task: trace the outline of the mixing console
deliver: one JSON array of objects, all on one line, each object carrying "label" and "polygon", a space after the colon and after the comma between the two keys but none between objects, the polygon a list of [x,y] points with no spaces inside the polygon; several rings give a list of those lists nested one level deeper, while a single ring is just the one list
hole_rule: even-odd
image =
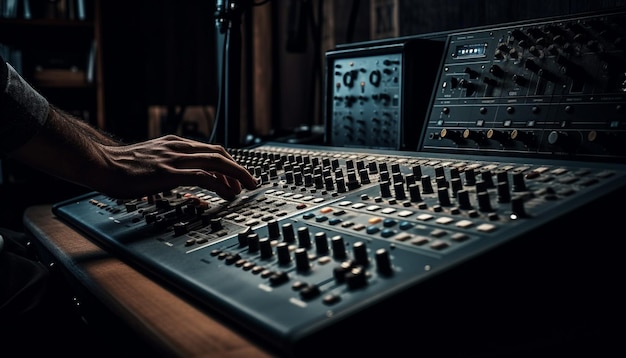
[{"label": "mixing console", "polygon": [[282,144],[266,144],[254,149],[241,149],[233,152],[234,157],[263,180],[259,187],[230,202],[197,187],[184,187],[152,197],[121,202],[96,193],[55,205],[55,213],[83,230],[112,250],[164,278],[206,304],[230,316],[289,353],[303,339],[351,315],[507,242],[537,229],[577,208],[624,186],[626,182],[626,167],[608,168],[590,163],[581,164],[515,160],[487,161],[457,157],[361,151],[353,152],[338,148],[286,146]]},{"label": "mixing console", "polygon": [[[615,13],[520,24],[449,34],[428,111],[408,107],[419,91],[408,87],[424,84],[410,77],[421,72],[402,65],[415,66],[417,52],[405,52],[407,44],[355,51],[353,60],[348,50],[331,53],[332,82],[328,88],[328,138],[339,145],[306,146],[270,142],[255,147],[229,149],[235,159],[261,180],[257,189],[244,191],[237,199],[229,202],[199,187],[182,187],[147,197],[119,201],[95,192],[54,205],[54,213],[127,261],[153,275],[281,355],[314,356],[330,352],[350,354],[396,353],[426,342],[438,352],[506,335],[514,336],[530,324],[534,333],[553,322],[582,322],[585,306],[604,321],[613,319],[623,297],[616,279],[623,272],[619,231],[626,181],[623,144],[624,134],[624,13]],[[411,141],[420,143],[416,151],[402,150]]]}]

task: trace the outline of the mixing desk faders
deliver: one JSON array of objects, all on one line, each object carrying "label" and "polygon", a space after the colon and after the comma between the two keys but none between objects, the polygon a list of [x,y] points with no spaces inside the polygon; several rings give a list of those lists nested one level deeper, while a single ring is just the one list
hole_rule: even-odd
[{"label": "mixing desk faders", "polygon": [[233,156],[263,181],[257,189],[245,192],[231,203],[197,187],[184,187],[152,197],[126,201],[118,201],[96,193],[55,205],[55,213],[78,227],[121,256],[151,271],[206,304],[256,332],[288,353],[302,340],[354,314],[500,246],[534,231],[575,209],[622,188],[626,182],[626,168],[617,165],[610,169],[590,163],[570,163],[515,160],[488,161],[450,156],[426,156],[396,152],[351,152],[341,148],[287,146],[283,144],[266,144],[254,149],[235,150]]},{"label": "mixing desk faders", "polygon": [[[450,34],[422,130],[415,132],[416,151],[381,150],[380,139],[358,148],[267,143],[255,147],[230,149],[231,155],[261,181],[257,189],[244,191],[232,202],[199,187],[184,187],[143,198],[119,201],[96,192],[53,205],[53,213],[125,260],[145,270],[281,355],[295,356],[396,354],[412,349],[428,357],[427,348],[441,356],[452,356],[452,349],[466,350],[477,342],[503,342],[514,336],[532,342],[541,332],[575,329],[584,321],[594,328],[623,326],[623,204],[626,200],[626,165],[624,157],[624,49],[624,12],[532,22]],[[358,114],[363,121],[388,108],[370,101],[378,92],[397,90],[390,85],[382,89],[364,81],[361,99],[346,107],[342,96],[329,96],[340,125],[330,125],[336,139],[348,138],[349,132],[361,127],[362,139],[380,132],[380,126],[354,126],[344,118]],[[401,114],[422,112],[400,108],[415,99],[399,98],[394,130],[408,127],[402,122],[422,120]],[[370,58],[357,51],[357,63],[365,72],[391,55],[381,52]],[[406,78],[398,97],[418,93],[409,86],[423,83]],[[352,63],[349,53],[341,51],[339,73]],[[394,52],[400,67],[415,58]],[[407,133],[391,138],[404,144]]]}]

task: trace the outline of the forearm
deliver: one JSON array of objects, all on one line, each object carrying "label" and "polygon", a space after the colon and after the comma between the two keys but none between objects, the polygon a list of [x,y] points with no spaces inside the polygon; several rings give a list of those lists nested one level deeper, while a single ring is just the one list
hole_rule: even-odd
[{"label": "forearm", "polygon": [[71,130],[82,133],[87,138],[101,144],[108,145],[119,145],[122,143],[109,134],[104,133],[86,122],[67,113],[52,105],[51,106],[50,110],[56,112],[56,116],[62,117],[63,121],[63,125],[68,127],[67,130]]},{"label": "forearm", "polygon": [[51,106],[45,124],[34,137],[9,155],[33,167],[57,177],[88,187],[93,187],[93,182],[104,165],[102,149],[102,144],[118,145],[117,143],[81,121]]}]

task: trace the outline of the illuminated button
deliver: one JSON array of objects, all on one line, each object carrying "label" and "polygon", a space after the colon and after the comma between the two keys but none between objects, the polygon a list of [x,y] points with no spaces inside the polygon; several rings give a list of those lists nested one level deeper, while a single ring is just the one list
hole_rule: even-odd
[{"label": "illuminated button", "polygon": [[397,221],[393,219],[388,218],[383,221],[383,226],[386,227],[391,227],[397,224]]},{"label": "illuminated button", "polygon": [[434,229],[436,230],[431,231],[430,235],[434,237],[442,237],[446,235],[447,235],[447,231],[439,229]]},{"label": "illuminated button", "polygon": [[336,225],[342,222],[342,220],[338,218],[332,218],[329,220],[329,224],[332,225]]},{"label": "illuminated button", "polygon": [[495,225],[486,223],[478,226],[477,229],[478,231],[487,232],[491,232],[495,230],[496,230],[497,227]]},{"label": "illuminated button", "polygon": [[460,228],[467,228],[473,226],[473,222],[469,220],[462,220],[458,222],[454,225]]},{"label": "illuminated button", "polygon": [[324,295],[322,302],[327,305],[332,305],[338,303],[341,299],[342,298],[338,295],[334,294],[329,294],[325,296]]},{"label": "illuminated button", "polygon": [[424,245],[430,241],[427,237],[422,236],[418,236],[409,242],[412,244],[418,246]]},{"label": "illuminated button", "polygon": [[380,217],[372,217],[368,219],[368,223],[373,225],[374,224],[380,223],[383,219]]},{"label": "illuminated button", "polygon": [[323,256],[317,259],[318,264],[322,265],[330,263],[332,260],[332,258],[328,256]]},{"label": "illuminated button", "polygon": [[436,220],[436,223],[441,224],[448,224],[454,221],[452,218],[446,217],[441,217]]},{"label": "illuminated button", "polygon": [[245,224],[245,225],[250,226],[254,226],[260,223],[260,221],[255,219],[252,219],[248,221]]},{"label": "illuminated button", "polygon": [[469,239],[469,236],[465,234],[461,233],[456,233],[451,236],[452,241],[461,242],[466,240]]},{"label": "illuminated button", "polygon": [[385,238],[388,238],[393,236],[397,233],[393,230],[388,228],[386,228],[381,231],[381,236]]},{"label": "illuminated button", "polygon": [[446,248],[450,245],[446,242],[442,240],[436,240],[429,246],[433,249],[437,250],[441,250]]},{"label": "illuminated button", "polygon": [[394,241],[395,240],[403,242],[408,240],[412,238],[413,236],[407,233],[400,233],[393,237]]},{"label": "illuminated button", "polygon": [[420,214],[417,218],[418,220],[423,221],[427,221],[432,219],[433,217],[432,215],[428,214]]},{"label": "illuminated button", "polygon": [[403,210],[398,213],[398,216],[403,217],[407,217],[412,215],[414,213],[411,211],[407,210]]}]

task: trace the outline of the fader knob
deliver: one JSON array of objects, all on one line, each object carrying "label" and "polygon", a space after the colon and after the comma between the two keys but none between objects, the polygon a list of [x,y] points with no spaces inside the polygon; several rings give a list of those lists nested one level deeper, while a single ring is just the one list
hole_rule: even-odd
[{"label": "fader knob", "polygon": [[458,191],[463,189],[463,185],[461,179],[459,178],[452,178],[450,182],[451,188],[453,192],[453,193],[457,193]]},{"label": "fader knob", "polygon": [[252,233],[247,236],[248,243],[248,251],[252,253],[257,252],[259,249],[259,235],[256,233]]},{"label": "fader knob", "polygon": [[290,264],[291,260],[288,243],[282,242],[276,246],[276,250],[278,259],[278,263],[281,265],[285,265]]},{"label": "fader knob", "polygon": [[438,187],[438,196],[439,204],[442,206],[449,206],[451,205],[449,195],[448,189],[444,187],[440,187],[439,189]]},{"label": "fader knob", "polygon": [[295,253],[296,269],[301,272],[306,272],[310,270],[310,264],[307,250],[304,248],[300,247],[295,250],[294,255]]},{"label": "fader knob", "polygon": [[481,172],[481,178],[484,183],[486,189],[487,188],[494,188],[495,186],[493,181],[492,172],[488,170]]},{"label": "fader knob", "polygon": [[220,218],[212,218],[210,221],[210,226],[212,231],[218,231],[222,229],[223,229],[222,219]]},{"label": "fader knob", "polygon": [[268,236],[270,239],[274,239],[280,237],[280,231],[278,223],[276,220],[271,220],[267,222]]},{"label": "fader knob", "polygon": [[311,246],[311,243],[309,231],[308,227],[304,226],[303,227],[299,227],[297,230],[298,241],[299,243],[299,247],[307,248]]},{"label": "fader knob", "polygon": [[375,251],[375,259],[378,272],[384,275],[391,275],[393,272],[390,256],[388,250],[381,248]]},{"label": "fader knob", "polygon": [[345,246],[343,237],[339,235],[338,235],[331,237],[331,246],[333,253],[333,257],[336,259],[345,259],[346,257],[346,248]]},{"label": "fader knob", "polygon": [[514,192],[517,192],[526,191],[527,189],[523,173],[519,172],[515,172],[512,177],[513,183],[513,187],[512,188]]},{"label": "fader knob", "polygon": [[476,185],[475,172],[473,168],[468,168],[464,171],[465,181],[465,185],[470,186]]},{"label": "fader knob", "polygon": [[365,267],[369,265],[369,261],[368,257],[366,244],[362,241],[359,241],[354,243],[353,248],[354,260],[357,264]]},{"label": "fader knob", "polygon": [[413,184],[409,185],[409,192],[411,200],[411,202],[421,202],[422,200],[420,193],[420,188],[418,184]]},{"label": "fader knob", "polygon": [[477,198],[479,206],[479,210],[486,212],[492,211],[489,194],[487,191],[483,191],[485,192],[480,192],[477,194]]},{"label": "fader knob", "polygon": [[352,268],[352,263],[349,261],[344,261],[338,266],[333,269],[333,276],[335,279],[336,283],[341,284],[345,282],[346,275],[349,273]]},{"label": "fader knob", "polygon": [[338,194],[339,193],[344,193],[346,190],[345,182],[343,177],[341,177],[336,179],[336,185]]},{"label": "fader knob", "polygon": [[412,167],[412,172],[415,178],[421,178],[422,174],[421,167],[420,165],[416,165]]},{"label": "fader knob", "polygon": [[260,255],[262,259],[266,259],[271,258],[273,254],[272,249],[271,242],[269,238],[266,237],[264,238],[259,239],[259,247]]},{"label": "fader knob", "polygon": [[406,199],[406,195],[404,189],[404,185],[402,182],[398,182],[394,184],[394,186],[395,198],[398,200],[402,200]]},{"label": "fader knob", "polygon": [[510,197],[509,188],[508,182],[500,181],[497,185],[498,198],[498,202],[502,203],[506,203],[510,201]]},{"label": "fader knob", "polygon": [[324,232],[319,232],[314,235],[315,244],[317,253],[320,255],[324,255],[328,254],[329,250],[329,248],[326,233]]},{"label": "fader knob", "polygon": [[350,171],[347,173],[348,179],[347,186],[349,190],[353,190],[358,188],[360,185],[359,180],[358,182],[356,174],[354,171]]},{"label": "fader knob", "polygon": [[326,176],[324,179],[325,189],[329,191],[332,191],[334,188],[334,184],[333,180],[331,176]]},{"label": "fader knob", "polygon": [[460,208],[464,210],[468,210],[472,208],[469,198],[469,192],[464,189],[457,192],[457,197],[458,203]]},{"label": "fader knob", "polygon": [[355,266],[345,276],[346,283],[349,289],[356,289],[361,288],[367,285],[367,279],[366,272],[364,268],[359,266]]},{"label": "fader knob", "polygon": [[291,223],[286,223],[282,225],[283,239],[283,241],[287,243],[291,243],[295,241],[293,226]]},{"label": "fader knob", "polygon": [[386,198],[391,197],[390,182],[388,181],[384,181],[379,184],[381,195],[382,197]]},{"label": "fader knob", "polygon": [[248,235],[253,232],[251,228],[249,227],[246,228],[246,229],[238,233],[238,238],[239,246],[242,247],[243,247],[248,245]]},{"label": "fader knob", "polygon": [[369,184],[370,182],[368,171],[367,169],[360,169],[359,172],[360,179],[362,184]]},{"label": "fader knob", "polygon": [[430,176],[426,175],[421,176],[422,192],[425,194],[430,194],[434,193],[434,192],[431,181]]}]

